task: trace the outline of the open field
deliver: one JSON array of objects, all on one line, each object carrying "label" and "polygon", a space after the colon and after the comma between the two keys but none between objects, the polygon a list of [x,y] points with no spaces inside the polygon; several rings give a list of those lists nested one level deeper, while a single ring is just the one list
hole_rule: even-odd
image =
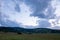
[{"label": "open field", "polygon": [[60,40],[60,34],[23,34],[11,33],[1,33],[0,31],[0,40]]}]

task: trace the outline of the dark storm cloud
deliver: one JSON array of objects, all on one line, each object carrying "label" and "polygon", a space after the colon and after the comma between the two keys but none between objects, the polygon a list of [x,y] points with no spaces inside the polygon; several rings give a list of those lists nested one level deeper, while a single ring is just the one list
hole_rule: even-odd
[{"label": "dark storm cloud", "polygon": [[20,9],[19,4],[16,4],[15,6],[15,10],[16,12],[20,12]]},{"label": "dark storm cloud", "polygon": [[47,7],[49,3],[51,0],[26,0],[25,2],[30,5],[33,5],[34,9],[32,10],[35,10],[33,14],[30,15],[32,16],[36,16],[40,18],[45,18],[46,17],[43,13],[43,12]]},{"label": "dark storm cloud", "polygon": [[54,18],[55,15],[52,13],[54,12],[51,6],[48,8],[48,13],[47,11],[48,15],[45,15],[43,11],[48,7],[49,3],[51,0],[26,0],[26,2],[25,0],[26,4],[31,5],[33,5],[31,6],[35,9],[33,9],[34,13],[33,13],[29,16],[35,16],[41,18]]},{"label": "dark storm cloud", "polygon": [[51,19],[55,18],[56,15],[54,14],[55,10],[56,9],[53,9],[50,5],[47,10],[47,13],[46,18],[50,18]]},{"label": "dark storm cloud", "polygon": [[8,27],[19,27],[19,25],[15,22],[7,20],[6,21],[2,20],[0,20],[0,24],[3,26]]},{"label": "dark storm cloud", "polygon": [[46,20],[43,20],[39,21],[39,27],[42,28],[46,28],[51,26],[49,22]]},{"label": "dark storm cloud", "polygon": [[20,12],[21,11],[20,7],[20,3],[24,0],[13,0],[14,4],[15,2],[15,7],[14,8],[16,12]]}]

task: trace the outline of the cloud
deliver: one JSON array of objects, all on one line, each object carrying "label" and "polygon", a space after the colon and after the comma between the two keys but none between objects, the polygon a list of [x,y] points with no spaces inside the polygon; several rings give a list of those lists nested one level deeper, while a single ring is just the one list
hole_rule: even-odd
[{"label": "cloud", "polygon": [[[33,4],[35,4],[35,5],[33,5],[34,6],[34,9],[33,9],[34,10],[34,13],[33,14],[31,14],[31,16],[38,17],[38,18],[47,19],[48,21],[45,21],[46,22],[42,21],[39,23],[40,24],[40,26],[43,26],[43,27],[49,27],[47,24],[49,24],[51,27],[59,26],[60,24],[59,25],[57,24],[59,22],[60,19],[60,14],[59,13],[60,13],[60,1],[58,0],[49,1],[49,2],[47,2],[47,4],[45,4],[45,6],[43,6],[44,5],[42,1],[42,5],[39,4],[39,3],[37,3],[37,1],[34,2],[32,0],[29,1],[30,3],[32,2]],[[37,4],[39,4],[39,5],[37,5]],[[51,21],[50,23],[49,21]],[[45,23],[47,23],[46,25]],[[38,6],[40,6],[38,7]],[[43,10],[43,9],[45,9]],[[31,2],[30,1],[31,1]],[[36,4],[35,3],[36,3]],[[46,6],[47,5],[47,6]],[[44,22],[44,23],[43,22]]]},{"label": "cloud", "polygon": [[46,27],[52,29],[60,30],[60,26],[57,26],[53,27]]},{"label": "cloud", "polygon": [[[51,24],[51,27],[55,28],[56,26],[58,28],[59,25],[60,27],[60,1],[58,0],[53,0],[51,3],[52,8],[55,8],[55,13],[54,11],[55,16],[54,17],[56,18],[52,19],[49,20]],[[60,29],[60,28],[59,28],[59,29]]]},{"label": "cloud", "polygon": [[41,28],[46,28],[51,26],[51,25],[48,21],[47,19],[42,19],[38,21],[39,23],[38,27]]},{"label": "cloud", "polygon": [[2,26],[9,27],[19,27],[19,24],[15,22],[8,20],[1,20],[0,23]]},{"label": "cloud", "polygon": [[[9,26],[14,27],[12,26],[16,27],[16,26],[25,28],[54,28],[58,26],[58,24],[57,24],[58,22],[60,27],[60,20],[59,22],[60,18],[60,13],[59,15],[60,11],[60,2],[56,0],[23,0],[23,2],[18,0],[13,1],[11,0],[7,0],[5,1],[1,0],[1,10],[2,14],[1,12],[2,16],[1,14],[0,19],[1,17],[0,22],[1,24],[7,26]],[[20,2],[21,2],[21,3],[20,4]],[[2,20],[3,20],[3,21],[2,22]],[[54,26],[55,27],[53,27],[53,26]]]},{"label": "cloud", "polygon": [[43,12],[48,6],[50,1],[51,0],[44,1],[46,0],[36,0],[38,1],[34,0],[26,0],[26,3],[32,6],[32,7],[34,11],[34,13],[30,15],[33,16],[41,18],[45,18],[46,17]]},{"label": "cloud", "polygon": [[2,26],[1,23],[0,26]]},{"label": "cloud", "polygon": [[[9,3],[4,3],[7,1],[4,2],[2,1],[2,3],[3,4],[1,8],[1,11],[3,16],[2,17],[2,20],[4,20],[5,23],[3,25],[7,25],[7,26],[14,26],[15,25],[15,26],[18,24],[19,24],[20,27],[22,26],[20,26],[20,22],[22,25],[28,25],[28,26],[31,26],[32,25],[32,26],[36,26],[37,25],[36,22],[38,19],[37,17],[31,17],[30,14],[33,13],[33,10],[27,5],[23,1],[21,4],[18,4],[20,6],[20,9],[21,11],[20,12],[17,12],[17,10],[15,8],[16,5],[14,4],[14,2],[12,2],[11,1]],[[11,23],[16,23],[12,25]],[[4,15],[8,17],[4,17]],[[9,25],[7,25],[7,21]],[[13,5],[14,4],[14,5]],[[9,20],[9,21],[8,21]],[[16,24],[17,23],[17,24]],[[16,24],[16,25],[15,24]]]},{"label": "cloud", "polygon": [[22,11],[21,10],[19,5],[17,3],[15,6],[15,10],[18,12]]}]

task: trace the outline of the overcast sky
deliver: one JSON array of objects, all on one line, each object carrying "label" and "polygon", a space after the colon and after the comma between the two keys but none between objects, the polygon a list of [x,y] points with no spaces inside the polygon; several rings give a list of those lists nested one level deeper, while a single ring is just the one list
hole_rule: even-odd
[{"label": "overcast sky", "polygon": [[56,29],[60,29],[60,0],[0,0],[0,26],[11,27],[17,27],[30,28],[49,28]]}]

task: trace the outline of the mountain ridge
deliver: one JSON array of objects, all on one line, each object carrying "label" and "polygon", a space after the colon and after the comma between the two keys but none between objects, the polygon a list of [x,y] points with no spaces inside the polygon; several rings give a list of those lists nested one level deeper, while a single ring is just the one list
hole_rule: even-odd
[{"label": "mountain ridge", "polygon": [[39,28],[31,29],[27,29],[19,27],[0,27],[0,31],[6,32],[10,32],[21,33],[25,33],[29,34],[36,33],[60,33],[60,30],[51,29],[47,28]]}]

